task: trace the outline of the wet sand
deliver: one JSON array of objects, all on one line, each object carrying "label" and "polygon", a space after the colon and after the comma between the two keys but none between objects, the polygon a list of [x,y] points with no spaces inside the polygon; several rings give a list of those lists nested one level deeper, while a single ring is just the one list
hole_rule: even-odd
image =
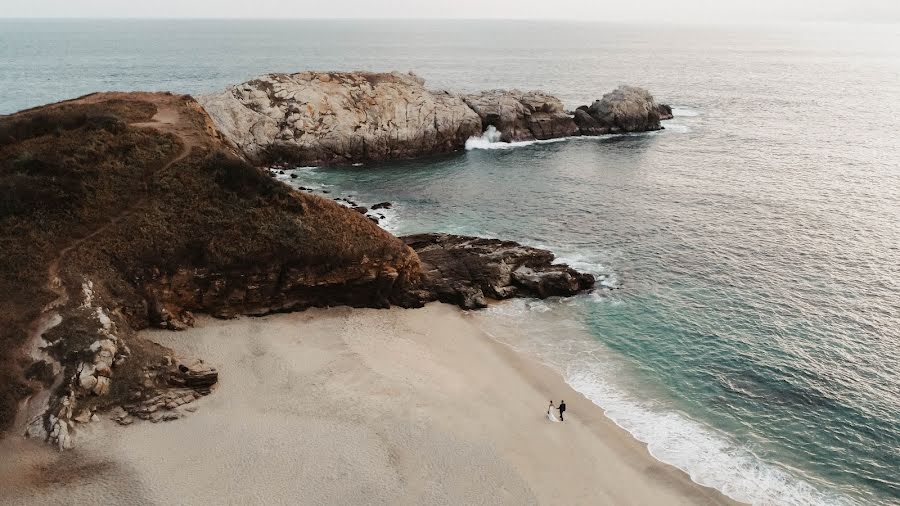
[{"label": "wet sand", "polygon": [[[106,419],[79,427],[75,450],[61,454],[46,445],[9,436],[0,445],[0,504],[70,504],[87,502],[113,504],[607,504],[735,504],[718,492],[693,483],[684,472],[652,459],[644,445],[607,419],[599,408],[570,388],[553,371],[489,339],[464,313],[451,306],[436,304],[417,310],[318,309],[299,313],[224,321],[201,318],[195,328],[183,332],[147,331],[145,335],[185,356],[201,357],[220,369],[220,383],[213,394],[194,403],[198,410],[172,422],[140,422],[123,428]],[[551,423],[544,410],[550,398],[567,402],[566,422]]]}]

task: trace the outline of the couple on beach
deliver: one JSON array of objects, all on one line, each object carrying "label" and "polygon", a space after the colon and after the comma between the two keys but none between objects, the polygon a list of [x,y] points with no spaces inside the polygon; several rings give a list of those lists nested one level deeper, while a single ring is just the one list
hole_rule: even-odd
[{"label": "couple on beach", "polygon": [[[561,400],[558,408],[554,407],[553,401],[551,400],[548,408],[547,415],[548,419],[552,422],[564,421],[564,413],[566,410],[566,405],[564,400]],[[558,410],[559,414],[558,420],[554,413],[554,409]]]}]

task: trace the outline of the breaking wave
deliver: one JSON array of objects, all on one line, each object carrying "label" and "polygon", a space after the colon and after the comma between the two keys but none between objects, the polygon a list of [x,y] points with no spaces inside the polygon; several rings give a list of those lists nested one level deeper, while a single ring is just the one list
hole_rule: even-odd
[{"label": "breaking wave", "polygon": [[541,140],[506,142],[501,142],[502,134],[491,124],[483,133],[480,137],[470,137],[465,144],[465,148],[467,151],[479,149],[510,149],[538,144],[561,142],[568,140],[571,137],[564,137],[551,139]]}]

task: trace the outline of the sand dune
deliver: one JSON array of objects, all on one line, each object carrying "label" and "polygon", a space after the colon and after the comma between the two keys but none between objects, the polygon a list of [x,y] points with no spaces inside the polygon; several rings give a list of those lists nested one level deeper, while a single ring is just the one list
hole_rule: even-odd
[{"label": "sand dune", "polygon": [[[601,410],[570,389],[554,372],[490,340],[456,308],[435,304],[419,310],[364,310],[340,308],[228,321],[201,319],[196,328],[181,332],[149,331],[147,336],[188,356],[203,356],[220,370],[220,384],[214,394],[196,402],[198,410],[177,421],[156,424],[141,422],[122,428],[105,419],[80,429],[77,450],[59,454],[40,444],[7,437],[0,445],[4,458],[0,465],[0,504],[68,504],[91,501],[112,504],[644,504],[729,504],[720,493],[694,484],[683,472],[652,459],[644,446],[604,417]],[[565,423],[548,423],[543,412],[549,398],[565,398],[569,407]]]}]

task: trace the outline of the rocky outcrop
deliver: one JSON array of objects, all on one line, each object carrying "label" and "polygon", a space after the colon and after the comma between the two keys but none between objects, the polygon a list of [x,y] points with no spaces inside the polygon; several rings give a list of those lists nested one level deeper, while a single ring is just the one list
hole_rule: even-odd
[{"label": "rocky outcrop", "polygon": [[507,142],[657,130],[661,128],[659,120],[671,118],[671,108],[657,104],[648,91],[635,87],[623,86],[571,114],[567,112],[558,98],[540,91],[494,90],[462,95],[426,89],[422,79],[412,74],[356,72],[302,72],[294,74],[269,74],[219,92],[198,97],[220,132],[247,157],[257,163],[282,162],[309,165],[336,164],[408,158],[449,152],[463,148],[467,139],[491,132],[490,142]]},{"label": "rocky outcrop", "polygon": [[464,102],[475,111],[481,119],[483,129],[493,126],[501,135],[501,141],[508,142],[565,137],[577,134],[578,129],[573,119],[566,111],[561,101],[552,95],[537,91],[524,92],[516,90],[492,90],[474,94],[463,95]]},{"label": "rocky outcrop", "polygon": [[220,131],[253,161],[289,161],[301,164],[327,164],[405,158],[448,152],[459,149],[470,136],[480,135],[482,127],[479,117],[454,93],[427,90],[422,79],[412,74],[355,72],[303,72],[294,74],[269,74],[248,82],[230,87],[222,92],[197,97]]},{"label": "rocky outcrop", "polygon": [[516,297],[531,297],[570,296],[593,287],[594,279],[592,275],[578,272],[564,264],[553,264],[554,256],[550,251],[524,246],[515,242],[445,234],[418,234],[401,238],[419,255],[424,275],[421,297],[458,305],[467,309],[486,307],[488,298],[498,300]]},{"label": "rocky outcrop", "polygon": [[642,88],[630,86],[621,86],[588,106],[581,106],[574,112],[574,121],[582,135],[599,135],[613,133],[625,133],[651,131],[661,129],[660,120],[672,118],[671,109],[667,106],[658,104],[650,93]]}]

